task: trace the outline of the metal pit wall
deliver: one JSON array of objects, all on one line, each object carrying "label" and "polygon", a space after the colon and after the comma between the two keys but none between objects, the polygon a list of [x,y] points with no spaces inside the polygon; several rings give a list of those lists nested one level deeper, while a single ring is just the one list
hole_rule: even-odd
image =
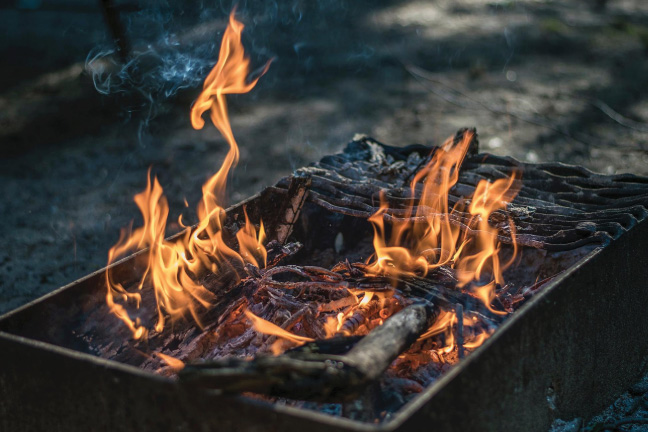
[{"label": "metal pit wall", "polygon": [[[644,221],[607,247],[596,250],[553,281],[505,322],[487,342],[400,411],[391,421],[378,425],[360,423],[310,411],[274,405],[241,397],[225,397],[185,388],[173,380],[129,366],[45,342],[56,339],[57,328],[37,328],[43,316],[60,316],[62,324],[70,311],[84,307],[79,299],[85,296],[103,297],[103,269],[0,318],[0,431],[47,431],[51,432],[96,431],[299,431],[412,431],[432,428],[436,431],[546,431],[554,418],[588,417],[607,405],[639,377],[648,356],[648,331],[645,308],[648,303],[648,261],[645,247],[648,243],[648,222]],[[133,267],[136,257],[130,257],[117,264],[124,272]]]}]

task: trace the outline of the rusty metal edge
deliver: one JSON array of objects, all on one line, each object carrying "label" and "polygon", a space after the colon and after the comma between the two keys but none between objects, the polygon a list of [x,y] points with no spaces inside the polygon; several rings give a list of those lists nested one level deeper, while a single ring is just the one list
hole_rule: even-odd
[{"label": "rusty metal edge", "polygon": [[[474,367],[488,357],[511,332],[519,329],[521,324],[529,321],[529,314],[535,311],[548,308],[546,300],[558,292],[563,292],[578,274],[597,264],[596,261],[610,257],[624,248],[628,248],[638,241],[635,237],[645,238],[648,233],[648,222],[644,221],[607,247],[594,250],[557,278],[526,304],[499,328],[497,332],[478,349],[402,409],[388,422],[378,425],[368,424],[301,409],[274,405],[237,396],[243,403],[264,407],[260,410],[291,417],[301,424],[309,424],[351,431],[392,431],[407,427],[414,417],[419,417],[422,410],[431,411],[442,409],[432,405],[444,391],[459,381],[465,371]],[[8,343],[26,346],[47,351],[53,354],[126,373],[132,376],[167,384],[174,381],[134,367],[103,359],[69,349],[0,331],[0,339]],[[18,313],[61,294],[86,280],[106,271],[105,267],[0,317],[0,322],[7,320]],[[134,259],[141,251],[114,263],[111,267]],[[629,372],[624,375],[623,381],[630,383],[636,373]],[[229,208],[228,212],[258,197],[257,195]],[[442,430],[451,430],[459,425],[437,425]],[[493,430],[497,422],[484,425],[484,430]],[[623,260],[623,256],[617,256],[616,260]],[[547,411],[544,406],[537,409]],[[630,269],[638,269],[636,264]],[[624,364],[621,359],[618,364]]]},{"label": "rusty metal edge", "polygon": [[506,334],[509,329],[517,325],[521,321],[525,320],[525,315],[528,311],[538,307],[553,290],[557,289],[577,271],[602,252],[603,248],[599,247],[593,250],[571,267],[551,281],[537,294],[527,302],[508,319],[479,347],[424,391],[420,396],[415,398],[398,411],[391,422],[386,424],[385,432],[396,430],[406,422],[409,418],[443,390],[461,374],[463,370],[480,361],[481,358],[489,354],[490,347],[497,344]]},{"label": "rusty metal edge", "polygon": [[[177,384],[177,380],[159,375],[133,366],[79,352],[52,344],[0,331],[0,346],[3,342],[45,351],[52,355],[114,371],[123,373],[134,378],[140,378],[152,382],[169,385]],[[338,430],[344,430],[362,432],[377,431],[376,426],[309,410],[274,404],[262,400],[258,400],[243,396],[226,396],[245,405],[254,406],[262,411],[290,416],[304,421],[317,423],[323,426],[332,427]],[[211,392],[200,390],[195,390],[197,397]]]},{"label": "rusty metal edge", "polygon": [[[0,315],[0,323],[9,319],[13,316],[18,314],[36,305],[47,301],[64,293],[69,289],[78,285],[92,278],[105,273],[108,269],[112,269],[129,262],[146,253],[149,248],[145,248],[121,259],[107,266],[86,275],[25,304]],[[261,192],[254,195],[227,208],[225,212],[229,213],[235,211],[248,203],[257,199],[261,196]],[[185,234],[187,230],[193,229],[198,225],[196,224],[168,237],[166,240],[171,241],[176,239]]]},{"label": "rusty metal edge", "polygon": [[72,359],[91,363],[98,366],[112,368],[130,374],[142,377],[146,377],[161,382],[172,382],[170,378],[165,377],[151,373],[130,365],[120,363],[115,361],[94,356],[49,343],[28,338],[1,331],[0,332],[0,338],[13,343],[30,346],[34,348],[48,351]]},{"label": "rusty metal edge", "polygon": [[648,302],[648,255],[645,250],[648,239],[648,221],[644,220],[605,248],[597,248],[577,262],[507,320],[488,341],[395,415],[394,421],[386,425],[385,430],[416,430],[424,425],[435,424],[435,431],[478,430],[498,431],[515,430],[546,432],[554,419],[589,418],[610,404],[645,372],[648,362],[648,327],[645,323],[645,306]]}]

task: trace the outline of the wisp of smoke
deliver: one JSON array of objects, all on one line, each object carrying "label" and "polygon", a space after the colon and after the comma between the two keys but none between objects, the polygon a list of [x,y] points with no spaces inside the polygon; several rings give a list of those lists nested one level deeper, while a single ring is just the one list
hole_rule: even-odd
[{"label": "wisp of smoke", "polygon": [[[106,41],[106,45],[91,50],[86,59],[86,70],[92,78],[96,90],[101,94],[128,96],[128,101],[124,106],[129,115],[136,115],[144,128],[156,114],[160,103],[176,95],[182,90],[198,88],[218,58],[219,41],[227,22],[227,16],[236,4],[237,16],[247,25],[244,37],[254,63],[261,65],[271,56],[281,61],[281,56],[296,56],[302,65],[306,65],[308,60],[301,57],[300,45],[309,46],[309,40],[300,42],[300,38],[308,39],[307,34],[318,34],[313,21],[321,25],[325,15],[335,20],[346,7],[344,0],[319,0],[313,1],[293,0],[284,2],[261,0],[204,0],[196,2],[169,1],[143,2],[147,6],[136,12],[122,13],[120,17],[131,49],[124,62],[117,51],[112,40]],[[272,79],[268,78],[266,85],[271,85]],[[269,35],[273,35],[270,47]]]}]

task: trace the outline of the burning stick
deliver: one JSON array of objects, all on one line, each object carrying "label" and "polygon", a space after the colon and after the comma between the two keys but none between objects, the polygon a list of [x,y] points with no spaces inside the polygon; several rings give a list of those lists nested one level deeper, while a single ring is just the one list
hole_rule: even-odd
[{"label": "burning stick", "polygon": [[310,175],[306,174],[295,173],[291,180],[286,199],[284,204],[283,219],[277,225],[275,238],[280,243],[284,244],[292,232],[294,225],[298,219],[302,208],[308,195],[311,184],[311,179]]},{"label": "burning stick", "polygon": [[255,392],[273,396],[322,401],[333,400],[347,400],[355,398],[370,384],[376,381],[395,359],[410,347],[437,317],[439,313],[438,308],[430,304],[424,305],[418,304],[409,306],[387,319],[383,325],[378,327],[362,339],[344,355],[329,355],[315,354],[305,351],[293,351],[277,357],[261,356],[249,361],[241,359],[233,358],[198,364],[187,365],[179,374],[181,380],[186,384],[219,390],[223,393]]},{"label": "burning stick", "polygon": [[340,327],[337,334],[349,336],[355,333],[356,330],[367,321],[370,316],[379,311],[381,307],[380,302],[376,300],[372,300],[365,305],[357,308],[350,317],[345,320]]}]

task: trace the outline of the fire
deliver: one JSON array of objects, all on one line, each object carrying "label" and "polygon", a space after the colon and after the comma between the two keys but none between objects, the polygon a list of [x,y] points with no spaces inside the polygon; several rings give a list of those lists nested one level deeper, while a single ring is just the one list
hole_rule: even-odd
[{"label": "fire", "polygon": [[167,365],[173,369],[173,370],[178,371],[184,368],[186,364],[182,361],[172,356],[168,355],[159,352],[155,354]]},{"label": "fire", "polygon": [[248,310],[244,310],[244,314],[252,323],[254,329],[260,333],[268,335],[272,335],[289,340],[296,343],[314,342],[313,338],[296,335],[274,324],[255,315]]},{"label": "fire", "polygon": [[[415,195],[417,184],[424,178],[422,194],[418,206],[412,201],[405,210],[404,219],[418,219],[424,223],[412,223],[407,220],[395,220],[391,225],[391,235],[386,239],[385,215],[388,209],[387,199],[381,195],[381,209],[369,218],[374,227],[375,260],[370,266],[370,271],[375,274],[383,274],[393,276],[420,274],[424,276],[432,269],[448,263],[452,260],[457,250],[457,240],[460,234],[460,229],[450,223],[449,192],[458,180],[459,168],[467,152],[472,135],[467,133],[461,143],[454,145],[449,141],[436,151],[429,163],[417,173],[410,185],[411,195]],[[459,202],[453,210],[460,206]]]},{"label": "fire", "polygon": [[253,314],[247,309],[243,311],[245,315],[252,323],[253,328],[258,332],[266,335],[275,336],[278,338],[270,347],[271,352],[275,355],[281,354],[284,350],[286,346],[285,342],[292,343],[292,345],[302,345],[307,342],[313,342],[315,339],[294,334],[276,325]]},{"label": "fire", "polygon": [[[410,185],[411,196],[416,196],[417,184],[423,183],[419,203],[412,200],[404,211],[404,217],[398,218],[389,215],[388,199],[382,195],[380,209],[368,219],[374,227],[374,242],[375,253],[368,264],[369,272],[376,275],[385,275],[394,279],[403,276],[425,276],[432,270],[444,265],[454,269],[458,280],[458,288],[463,288],[474,282],[471,292],[492,310],[491,303],[496,284],[504,284],[502,272],[513,263],[517,250],[514,224],[509,220],[509,225],[514,251],[513,257],[505,263],[501,262],[498,229],[490,224],[489,219],[494,212],[506,209],[506,205],[514,199],[519,189],[519,174],[515,174],[509,178],[496,180],[492,183],[485,180],[479,182],[467,208],[467,200],[459,199],[450,209],[450,191],[456,184],[459,178],[459,169],[467,153],[472,137],[472,133],[466,133],[458,144],[450,140],[436,150],[428,164],[416,174]],[[462,233],[460,222],[469,228]],[[387,220],[391,220],[389,227],[385,226]]]},{"label": "fire", "polygon": [[435,322],[425,333],[420,336],[419,340],[423,340],[445,332],[456,320],[456,315],[452,312],[446,311],[442,311],[438,318],[437,318]]},{"label": "fire", "polygon": [[471,341],[464,343],[464,347],[468,349],[474,349],[482,345],[486,339],[490,336],[487,332],[481,332]]},{"label": "fire", "polygon": [[[472,239],[469,249],[476,251],[471,254],[462,254],[458,259],[455,266],[461,287],[474,280],[480,280],[483,270],[491,270],[494,282],[500,284],[504,283],[502,272],[512,261],[503,266],[499,258],[499,251],[498,230],[490,225],[489,220],[490,215],[496,211],[506,209],[506,203],[511,201],[517,194],[519,188],[514,187],[517,177],[517,173],[507,179],[499,179],[491,183],[483,180],[478,183],[469,208],[472,217],[468,225],[473,228],[478,230],[478,234]],[[514,224],[508,223],[512,230],[514,240]]]},{"label": "fire", "polygon": [[238,231],[236,235],[239,245],[240,256],[246,261],[262,268],[267,265],[267,251],[263,245],[266,239],[264,226],[262,221],[261,221],[258,235],[255,227],[250,221],[247,212],[244,208],[245,220],[245,224],[242,229]]},{"label": "fire", "polygon": [[265,266],[266,252],[264,247],[265,235],[262,222],[258,233],[246,214],[245,224],[236,235],[239,245],[239,253],[226,245],[222,236],[222,226],[226,212],[220,204],[224,202],[228,173],[238,163],[239,151],[227,114],[226,95],[247,93],[255,86],[258,80],[268,69],[270,62],[265,65],[260,75],[248,82],[249,60],[245,54],[241,39],[243,24],[234,18],[235,9],[230,15],[229,24],[224,34],[217,63],[206,79],[203,90],[191,110],[191,123],[194,128],[201,129],[204,125],[203,114],[209,110],[212,122],[227,141],[229,150],[220,168],[203,186],[203,196],[197,210],[199,222],[193,230],[188,230],[179,240],[169,241],[165,239],[169,205],[157,178],[152,179],[149,171],[146,190],[135,196],[135,201],[144,219],[144,225],[132,231],[123,230],[118,242],[109,252],[108,264],[112,263],[132,251],[146,249],[147,263],[136,292],[129,292],[119,283],[113,280],[110,268],[106,273],[107,290],[106,301],[111,311],[125,323],[132,332],[135,339],[145,338],[150,330],[137,318],[133,318],[127,310],[126,304],[133,303],[135,308],[139,308],[142,298],[140,291],[149,283],[153,288],[157,311],[157,321],[154,327],[157,332],[162,331],[168,318],[175,319],[189,315],[200,325],[199,311],[210,306],[215,296],[196,280],[207,271],[216,272],[230,270],[236,271],[233,263],[251,263],[258,266]]},{"label": "fire", "polygon": [[[460,142],[448,141],[431,155],[430,160],[415,176],[409,186],[412,199],[402,208],[390,209],[389,198],[382,193],[380,209],[368,219],[374,228],[373,246],[376,252],[366,265],[367,274],[386,276],[394,281],[394,286],[372,290],[348,289],[348,295],[309,309],[321,326],[318,337],[354,336],[366,334],[407,304],[396,288],[399,278],[428,276],[441,266],[452,269],[456,275],[457,287],[482,301],[492,313],[504,314],[491,306],[497,287],[504,284],[503,272],[514,262],[517,252],[514,224],[509,220],[508,226],[513,247],[513,257],[504,263],[501,258],[500,229],[491,224],[492,214],[501,214],[519,192],[519,174],[491,182],[483,180],[478,183],[471,197],[454,198],[449,194],[459,180],[459,171],[474,136],[466,132]],[[230,273],[239,277],[246,263],[262,268],[267,265],[266,238],[263,222],[255,226],[244,207],[244,220],[235,236],[238,247],[229,246],[224,242],[223,229],[226,213],[223,207],[229,173],[239,161],[239,151],[228,116],[226,95],[248,93],[270,66],[268,62],[257,77],[248,81],[250,62],[241,43],[243,24],[236,20],[233,11],[222,41],[218,62],[207,77],[202,91],[191,110],[191,124],[197,130],[205,126],[204,114],[208,111],[212,122],[227,142],[229,149],[220,168],[202,187],[203,195],[197,209],[199,223],[174,240],[166,240],[169,205],[159,181],[148,172],[146,189],[134,197],[143,218],[144,225],[131,231],[123,230],[117,243],[109,252],[109,265],[133,250],[142,250],[147,263],[136,290],[128,290],[113,278],[110,267],[106,274],[107,289],[106,300],[111,311],[127,325],[135,339],[145,339],[152,330],[133,313],[143,302],[142,289],[150,287],[154,298],[157,318],[153,330],[162,333],[167,321],[190,317],[200,326],[202,312],[211,306],[216,296],[199,282],[206,272]],[[475,325],[476,317],[452,310],[441,312],[432,326],[419,339],[421,346],[428,344],[424,352],[402,354],[401,360],[415,366],[453,351],[457,345],[470,349],[478,347],[491,333]],[[290,331],[307,332],[308,326],[295,326],[297,319],[283,328],[254,314],[243,305],[238,310],[250,321],[255,331],[278,339],[268,347],[277,355],[289,344],[302,344],[316,340]],[[179,370],[184,366],[182,361],[157,352],[158,357],[172,368]]]}]

